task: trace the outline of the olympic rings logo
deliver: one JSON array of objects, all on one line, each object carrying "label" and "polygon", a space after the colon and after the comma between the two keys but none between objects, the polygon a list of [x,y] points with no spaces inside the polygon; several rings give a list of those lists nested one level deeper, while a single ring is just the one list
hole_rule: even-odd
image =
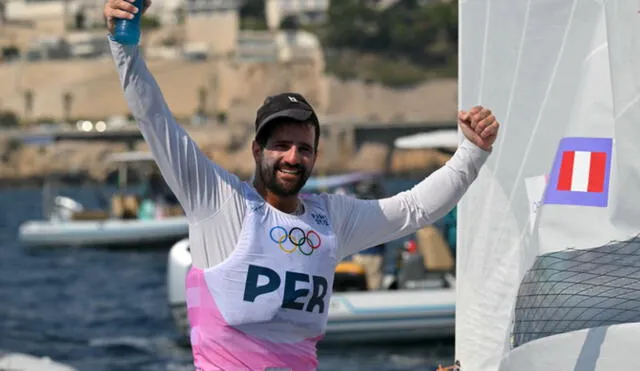
[{"label": "olympic rings logo", "polygon": [[[308,256],[312,255],[314,251],[320,247],[322,243],[320,236],[316,231],[310,230],[306,232],[302,229],[298,227],[294,227],[287,231],[283,226],[273,226],[269,232],[271,240],[278,245],[281,250],[288,254],[293,253],[296,249],[304,255]],[[288,247],[289,244],[293,247]]]}]

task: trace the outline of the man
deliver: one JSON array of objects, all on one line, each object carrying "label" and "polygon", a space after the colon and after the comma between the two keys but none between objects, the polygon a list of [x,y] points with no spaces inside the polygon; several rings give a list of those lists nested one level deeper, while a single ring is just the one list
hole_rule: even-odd
[{"label": "man", "polygon": [[[187,303],[194,363],[198,370],[258,370],[273,369],[312,370],[317,367],[316,344],[324,335],[335,266],[342,258],[362,250],[406,235],[442,217],[457,203],[474,179],[489,154],[499,126],[491,112],[481,107],[459,113],[460,128],[467,138],[447,164],[410,190],[382,200],[359,200],[354,198],[328,194],[303,196],[297,194],[310,175],[316,161],[319,136],[318,118],[309,103],[299,94],[287,93],[268,98],[257,113],[255,138],[252,147],[256,168],[253,182],[243,182],[208,159],[174,119],[155,80],[147,68],[137,46],[124,46],[113,41],[110,36],[109,42],[127,102],[165,179],[182,206],[189,221],[189,235],[193,266],[187,278]],[[129,17],[135,9],[127,0],[108,0],[103,12],[112,33],[115,18]]]}]

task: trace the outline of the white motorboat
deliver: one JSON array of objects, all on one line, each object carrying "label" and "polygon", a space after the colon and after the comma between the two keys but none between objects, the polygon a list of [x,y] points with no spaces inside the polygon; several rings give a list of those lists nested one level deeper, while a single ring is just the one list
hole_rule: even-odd
[{"label": "white motorboat", "polygon": [[147,220],[129,220],[111,219],[95,221],[91,220],[69,221],[29,221],[20,226],[19,237],[23,245],[47,247],[62,246],[114,246],[119,245],[134,246],[142,244],[152,244],[156,243],[168,246],[188,234],[188,224],[185,217],[168,217],[163,219]]},{"label": "white motorboat", "polygon": [[[383,342],[451,337],[454,333],[455,317],[455,278],[448,274],[438,274],[431,277],[420,288],[395,290],[357,291],[335,292],[331,298],[327,328],[323,342]],[[169,302],[173,318],[181,337],[188,342],[189,332],[185,300],[185,278],[191,266],[188,238],[173,245],[169,255],[167,281]]]},{"label": "white motorboat", "polygon": [[0,350],[0,370],[40,371],[42,370],[53,371],[76,371],[75,368],[62,364],[54,361],[48,357],[39,357],[23,353],[5,352]]},{"label": "white motorboat", "polygon": [[[44,208],[47,219],[25,221],[19,228],[19,240],[23,246],[40,246],[44,247],[65,246],[138,246],[144,245],[169,246],[188,235],[188,223],[186,217],[180,212],[176,212],[176,206],[165,207],[165,216],[161,216],[157,213],[151,217],[144,218],[138,217],[138,200],[132,196],[115,195],[112,199],[111,210],[88,210],[79,202],[71,198],[58,195],[52,197],[53,189],[50,181],[44,188]],[[143,168],[149,169],[155,166],[153,159],[149,153],[127,152],[111,156],[109,161],[117,166],[119,192],[128,192],[128,177],[132,171],[139,171]],[[125,217],[122,212],[126,209],[133,209],[129,216]],[[134,205],[127,205],[128,201]]]},{"label": "white motorboat", "polygon": [[[327,328],[323,343],[363,342],[384,342],[452,337],[455,329],[455,279],[450,270],[435,271],[424,274],[423,258],[416,254],[407,259],[410,273],[399,273],[394,289],[366,291],[366,288],[337,290],[334,282],[334,292],[331,298]],[[188,343],[189,331],[185,299],[185,280],[192,263],[188,239],[183,239],[172,247],[169,254],[167,275],[168,299],[175,325],[184,341]],[[331,190],[336,188],[354,186],[357,182],[374,180],[377,175],[369,173],[354,173],[342,175],[310,178],[303,191]],[[336,272],[336,283],[340,280],[339,268]]]},{"label": "white motorboat", "polygon": [[398,138],[394,142],[394,147],[401,149],[433,149],[437,148],[448,149],[455,149],[458,145],[460,141],[460,134],[456,128],[447,129],[424,132]]}]

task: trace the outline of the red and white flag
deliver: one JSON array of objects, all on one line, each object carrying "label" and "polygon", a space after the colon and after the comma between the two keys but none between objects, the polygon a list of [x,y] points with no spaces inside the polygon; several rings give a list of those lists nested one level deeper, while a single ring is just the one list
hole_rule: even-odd
[{"label": "red and white flag", "polygon": [[562,156],[557,186],[557,190],[564,191],[599,193],[604,191],[607,154],[603,152],[577,151],[564,151]]},{"label": "red and white flag", "polygon": [[583,137],[565,137],[560,141],[550,176],[549,185],[545,191],[543,203],[547,204],[604,207],[608,206],[608,192],[611,169],[611,164],[613,149],[613,140],[609,138]]}]

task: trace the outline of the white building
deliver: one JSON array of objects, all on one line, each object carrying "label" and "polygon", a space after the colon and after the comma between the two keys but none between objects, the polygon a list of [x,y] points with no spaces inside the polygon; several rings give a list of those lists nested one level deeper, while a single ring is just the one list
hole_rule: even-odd
[{"label": "white building", "polygon": [[321,21],[325,17],[329,7],[329,0],[265,0],[265,13],[267,25],[269,29],[277,29],[280,25],[283,19],[289,16],[295,16],[303,22],[310,22]]},{"label": "white building", "polygon": [[279,31],[275,32],[255,31],[243,31],[239,33],[236,52],[236,59],[243,62],[265,62],[269,63],[280,62],[290,62],[300,60],[307,60],[317,62],[322,60],[322,50],[318,39],[315,35],[305,31],[300,30],[298,31]]}]

